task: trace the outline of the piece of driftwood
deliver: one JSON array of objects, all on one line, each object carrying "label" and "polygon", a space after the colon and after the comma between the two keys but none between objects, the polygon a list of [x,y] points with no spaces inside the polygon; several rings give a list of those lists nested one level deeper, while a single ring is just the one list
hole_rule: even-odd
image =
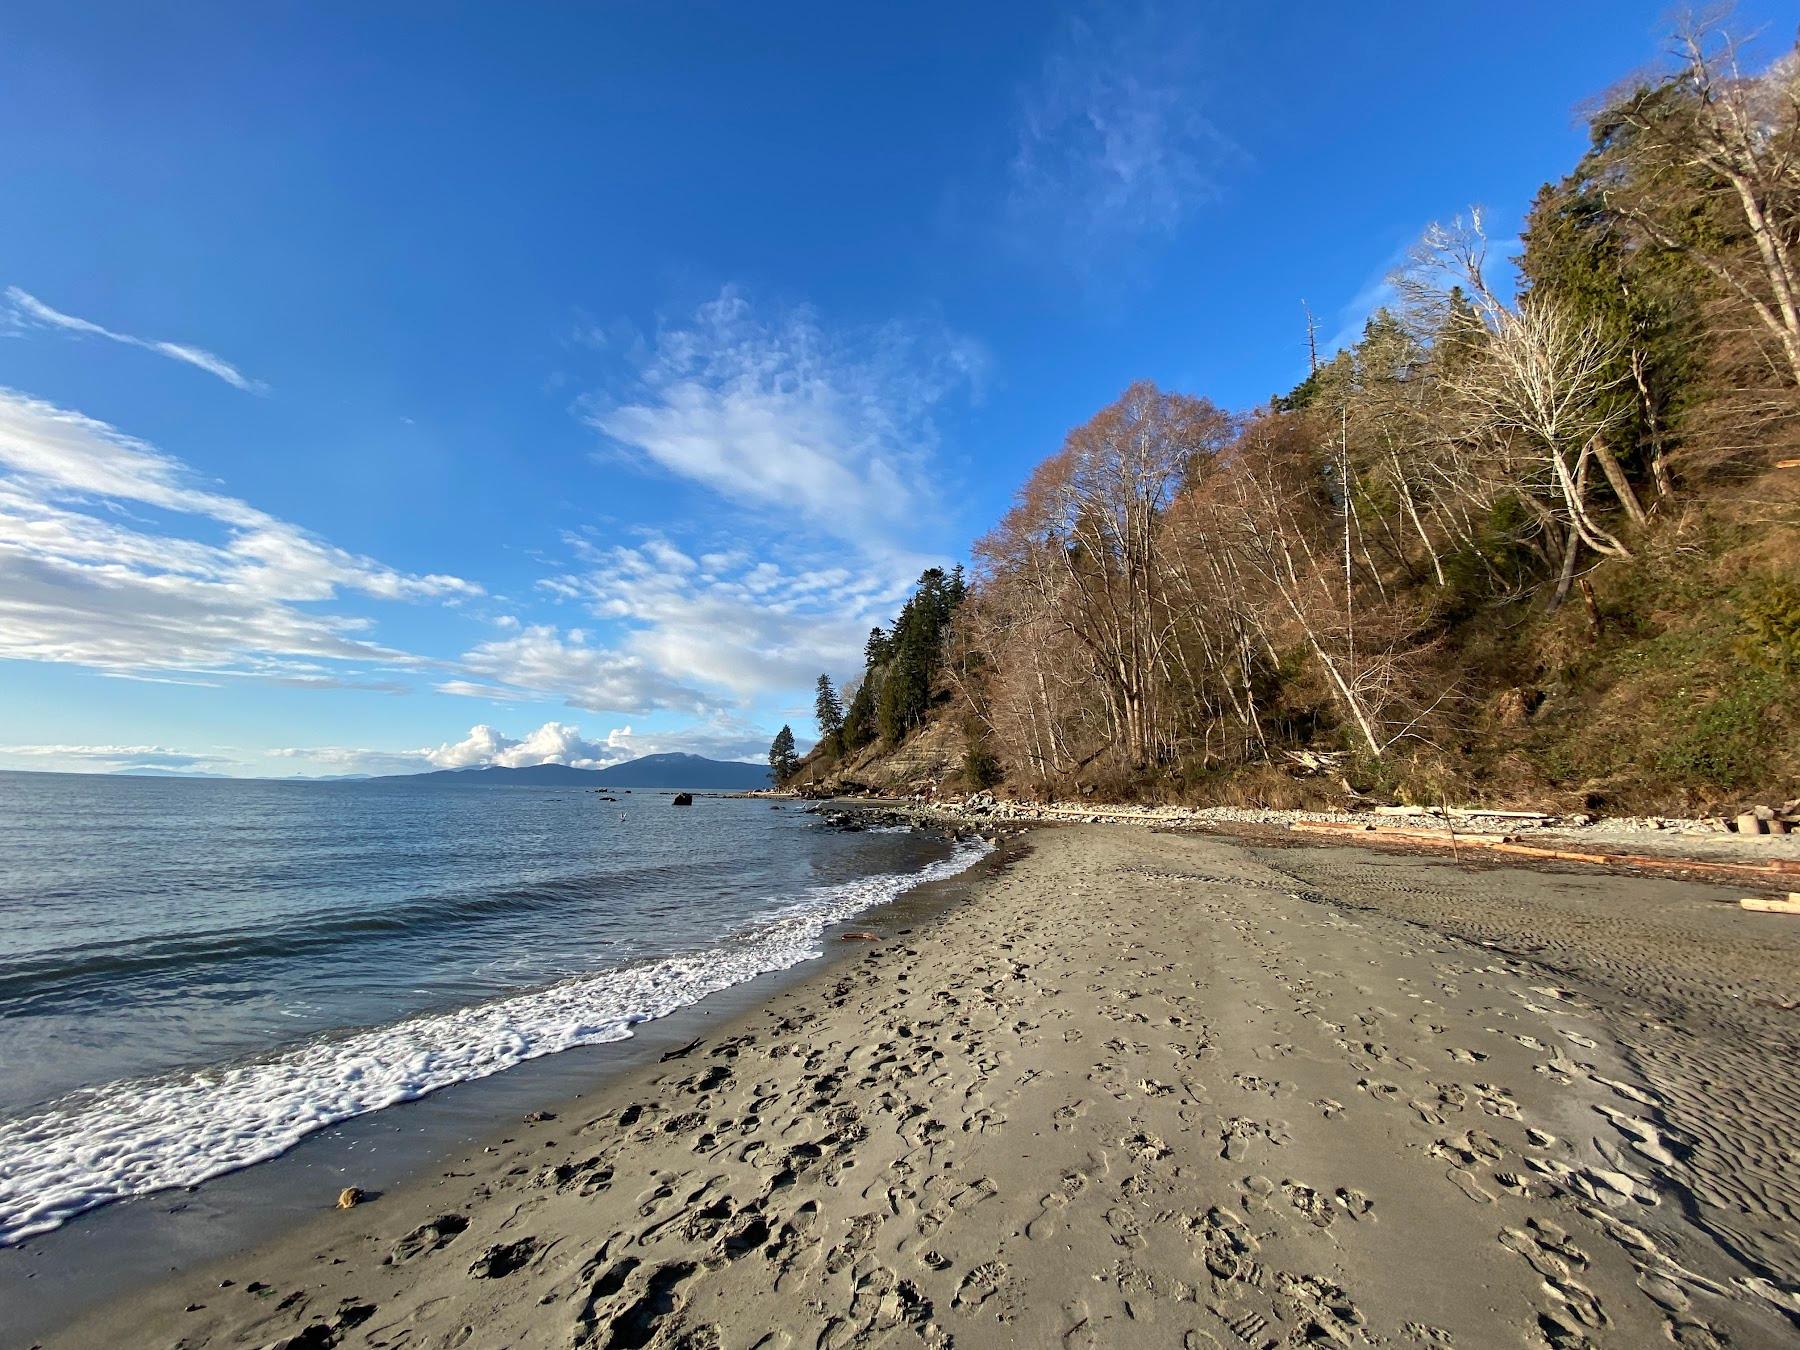
[{"label": "piece of driftwood", "polygon": [[1786,899],[1771,897],[1744,897],[1738,903],[1742,909],[1759,912],[1800,915],[1800,895],[1790,893]]},{"label": "piece of driftwood", "polygon": [[1652,870],[1710,874],[1724,877],[1800,875],[1800,861],[1781,859],[1758,863],[1742,863],[1616,853],[1600,853],[1520,843],[1510,836],[1455,834],[1449,831],[1343,822],[1293,822],[1289,831],[1347,837],[1355,840],[1425,845],[1450,849],[1477,848],[1512,855],[1558,861]]}]

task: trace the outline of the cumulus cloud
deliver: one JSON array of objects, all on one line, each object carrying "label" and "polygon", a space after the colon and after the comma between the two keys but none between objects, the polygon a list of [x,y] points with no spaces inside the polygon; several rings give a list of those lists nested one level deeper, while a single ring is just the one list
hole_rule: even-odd
[{"label": "cumulus cloud", "polygon": [[583,738],[580,727],[552,720],[514,740],[488,725],[476,725],[464,739],[422,753],[434,767],[452,768],[491,765],[519,768],[548,762],[593,769],[652,754],[678,752],[704,755],[715,758],[757,760],[767,755],[768,733],[755,731],[725,718],[671,731],[637,732],[629,725],[614,729],[598,740]]},{"label": "cumulus cloud", "polygon": [[457,768],[479,766],[523,767],[551,763],[583,768],[601,767],[626,757],[613,751],[603,742],[585,741],[578,726],[549,721],[518,739],[507,738],[490,725],[477,724],[461,742],[446,743],[424,753],[427,761],[437,768]]},{"label": "cumulus cloud", "polygon": [[517,768],[549,763],[596,769],[651,754],[678,751],[716,758],[756,760],[766,753],[767,735],[729,722],[712,722],[672,732],[636,732],[629,726],[616,728],[597,740],[584,737],[579,726],[551,720],[517,738],[487,724],[475,724],[464,738],[414,750],[394,751],[338,747],[280,748],[267,752],[277,757],[307,760],[348,771],[414,772],[429,769],[455,769],[493,766]]},{"label": "cumulus cloud", "polygon": [[767,751],[769,733],[723,717],[673,731],[634,731],[630,725],[615,728],[599,738],[585,738],[579,726],[552,720],[516,738],[488,724],[475,724],[463,738],[430,747],[399,751],[332,746],[275,748],[267,752],[270,756],[304,761],[344,773],[407,773],[438,769],[462,769],[495,766],[516,768],[552,763],[581,768],[601,768],[651,754],[681,752],[714,758],[761,762]]},{"label": "cumulus cloud", "polygon": [[15,286],[6,288],[5,296],[15,322],[37,325],[104,339],[146,350],[197,368],[247,392],[264,392],[265,386],[260,382],[248,378],[231,363],[204,349],[184,343],[145,339],[109,329],[97,323],[56,310],[22,289]]},{"label": "cumulus cloud", "polygon": [[810,309],[760,315],[740,290],[729,287],[684,322],[665,326],[651,342],[634,345],[631,376],[619,393],[589,399],[585,416],[614,446],[746,506],[799,513],[810,526],[834,537],[865,544],[887,542],[912,526],[933,498],[928,467],[938,436],[934,419],[943,402],[977,382],[984,359],[976,346],[936,325],[898,322],[856,331],[829,332]]},{"label": "cumulus cloud", "polygon": [[1008,177],[1009,234],[1084,272],[1133,243],[1172,237],[1197,207],[1217,196],[1222,171],[1242,154],[1201,110],[1205,100],[1204,74],[1211,68],[1192,20],[1184,11],[1152,8],[1132,19],[1110,20],[1103,29],[1074,14],[1061,23],[1037,79],[1020,91],[1015,144]]},{"label": "cumulus cloud", "polygon": [[[366,682],[339,662],[414,665],[414,658],[375,642],[366,619],[306,607],[351,592],[382,600],[453,600],[479,594],[481,588],[454,576],[409,574],[334,547],[300,528],[200,483],[180,461],[93,418],[0,388],[0,658],[59,661],[122,675],[238,675],[323,685]],[[133,512],[136,507],[162,513],[155,523]]]}]

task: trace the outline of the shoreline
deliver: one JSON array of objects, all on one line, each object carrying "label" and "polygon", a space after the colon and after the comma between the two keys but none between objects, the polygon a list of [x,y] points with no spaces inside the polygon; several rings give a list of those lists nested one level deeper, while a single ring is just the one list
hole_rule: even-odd
[{"label": "shoreline", "polygon": [[1046,830],[949,883],[963,894],[785,988],[680,1051],[609,1079],[540,1124],[520,1124],[442,1173],[90,1311],[46,1344],[729,1346],[1224,1345],[1292,1340],[1446,1345],[1787,1343],[1800,1319],[1795,1182],[1784,1162],[1800,1115],[1791,1018],[1779,1008],[1800,942],[1788,928],[1716,905],[1710,888],[1686,882],[1490,869],[1327,846],[1275,851],[1205,835],[1075,827]]},{"label": "shoreline", "polygon": [[339,1191],[352,1185],[369,1193],[371,1204],[425,1183],[445,1166],[492,1147],[530,1112],[573,1104],[701,1035],[751,1015],[776,996],[853,958],[860,944],[840,939],[844,930],[888,932],[897,923],[914,922],[946,905],[1007,854],[1003,845],[961,873],[925,882],[823,931],[821,956],[755,976],[665,1015],[635,1024],[629,1037],[529,1059],[493,1075],[465,1081],[319,1129],[274,1158],[213,1177],[195,1187],[174,1188],[117,1201],[71,1218],[56,1229],[0,1251],[0,1350],[12,1350],[89,1313],[95,1307],[288,1236],[331,1214]]},{"label": "shoreline", "polygon": [[1614,818],[1564,817],[1531,812],[1384,807],[1353,812],[1224,807],[1197,807],[1011,802],[976,793],[967,799],[855,797],[819,799],[803,809],[843,815],[858,813],[934,827],[994,833],[1060,825],[1134,825],[1158,831],[1206,833],[1261,844],[1302,847],[1329,840],[1356,847],[1446,856],[1458,863],[1473,861],[1556,870],[1569,867],[1602,868],[1618,875],[1659,874],[1761,888],[1780,894],[1800,885],[1800,832],[1747,835],[1728,832],[1716,821],[1623,817]]}]

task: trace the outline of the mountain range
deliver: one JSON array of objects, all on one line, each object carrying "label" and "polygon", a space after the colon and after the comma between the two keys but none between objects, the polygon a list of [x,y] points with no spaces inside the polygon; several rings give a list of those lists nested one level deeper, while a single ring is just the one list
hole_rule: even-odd
[{"label": "mountain range", "polygon": [[450,781],[486,784],[674,789],[745,790],[769,786],[767,767],[735,761],[720,761],[682,752],[650,755],[601,769],[587,769],[552,763],[515,768],[493,766],[435,771],[421,774],[388,776],[385,781],[412,781],[440,783]]}]

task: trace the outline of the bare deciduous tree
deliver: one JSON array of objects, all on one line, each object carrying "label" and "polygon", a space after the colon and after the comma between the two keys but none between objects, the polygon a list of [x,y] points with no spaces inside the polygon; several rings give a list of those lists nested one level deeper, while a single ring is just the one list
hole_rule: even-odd
[{"label": "bare deciduous tree", "polygon": [[1524,489],[1550,501],[1579,541],[1604,556],[1630,557],[1630,550],[1600,523],[1586,500],[1587,463],[1595,460],[1622,497],[1628,493],[1623,474],[1603,439],[1610,421],[1617,418],[1617,403],[1606,397],[1619,381],[1614,371],[1616,354],[1592,323],[1581,322],[1550,300],[1528,299],[1516,309],[1502,308],[1495,312],[1492,338],[1478,361],[1472,362],[1457,376],[1456,388],[1493,438],[1494,449],[1516,463],[1515,478]]},{"label": "bare deciduous tree", "polygon": [[1760,74],[1744,74],[1730,35],[1699,24],[1679,34],[1680,69],[1671,79],[1638,91],[1619,106],[1618,117],[1629,131],[1632,172],[1608,198],[1609,204],[1640,227],[1651,240],[1692,260],[1747,306],[1780,351],[1790,379],[1800,386],[1800,54],[1790,51]]}]

